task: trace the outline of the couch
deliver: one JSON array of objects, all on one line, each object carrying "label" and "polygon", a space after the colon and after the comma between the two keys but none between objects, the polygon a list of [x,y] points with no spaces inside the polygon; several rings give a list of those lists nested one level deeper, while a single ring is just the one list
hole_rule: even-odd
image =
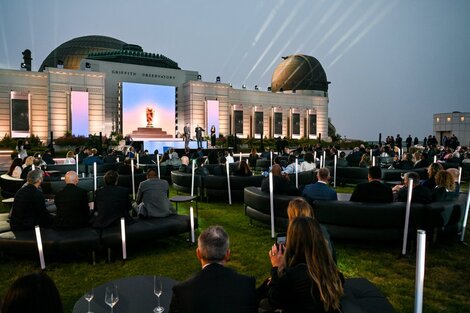
[{"label": "couch", "polygon": [[[405,219],[406,203],[402,202],[396,202],[387,204],[379,203],[366,203],[343,201],[314,201],[313,206],[316,219],[327,228],[332,239],[344,239],[378,241],[398,240],[402,237]],[[436,235],[441,232],[456,234],[461,229],[467,194],[460,194],[456,200],[451,202],[437,202],[425,205],[421,204],[412,204],[410,214],[410,229],[415,230],[419,228],[424,229],[428,232]],[[249,217],[267,224],[271,222],[269,193],[262,192],[259,188],[247,187],[244,191],[245,215]],[[274,206],[275,228],[284,229],[288,226],[287,209],[289,201],[297,197],[284,195],[274,195]]]}]

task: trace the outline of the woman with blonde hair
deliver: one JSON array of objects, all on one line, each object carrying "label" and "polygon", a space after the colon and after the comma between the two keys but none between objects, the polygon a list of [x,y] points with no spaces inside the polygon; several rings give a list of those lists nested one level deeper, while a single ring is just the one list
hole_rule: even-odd
[{"label": "woman with blonde hair", "polygon": [[288,226],[286,246],[273,245],[269,255],[272,266],[271,273],[271,280],[268,291],[268,300],[271,307],[275,309],[281,309],[287,312],[341,312],[340,299],[343,294],[343,287],[344,279],[337,267],[329,251],[318,222],[310,217],[295,217]]},{"label": "woman with blonde hair", "polygon": [[68,151],[66,155],[66,157],[64,163],[65,164],[75,164],[75,156],[73,151]]},{"label": "woman with blonde hair", "polygon": [[296,198],[292,200],[291,200],[288,205],[287,212],[289,221],[291,221],[296,217],[310,217],[314,218],[313,208],[311,206],[305,199],[301,198]]}]

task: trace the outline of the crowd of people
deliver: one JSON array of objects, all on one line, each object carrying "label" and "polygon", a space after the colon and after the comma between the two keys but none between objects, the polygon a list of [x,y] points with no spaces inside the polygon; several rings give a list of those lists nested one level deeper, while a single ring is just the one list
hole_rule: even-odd
[{"label": "crowd of people", "polygon": [[[239,160],[237,169],[228,174],[243,176],[251,176],[259,158],[272,159],[273,193],[303,196],[290,202],[288,209],[289,223],[285,242],[274,244],[268,252],[271,268],[269,277],[256,289],[254,277],[240,274],[225,266],[231,255],[229,236],[222,226],[210,226],[199,235],[196,254],[202,269],[189,279],[176,285],[173,289],[170,312],[219,312],[221,307],[226,312],[257,312],[259,307],[267,312],[278,310],[289,312],[341,312],[340,300],[343,294],[344,277],[336,266],[336,255],[327,231],[316,220],[310,203],[317,200],[338,200],[337,192],[329,186],[331,179],[329,169],[323,166],[317,170],[315,182],[297,188],[289,178],[289,174],[315,170],[320,159],[327,165],[337,156],[337,166],[368,166],[368,182],[356,185],[349,201],[383,203],[406,200],[408,189],[413,188],[412,202],[426,203],[453,200],[458,194],[460,186],[456,183],[458,175],[453,168],[445,170],[441,162],[470,163],[469,149],[459,146],[456,136],[445,139],[445,145],[439,147],[433,137],[426,138],[426,144],[413,152],[411,148],[419,146],[419,141],[410,135],[405,139],[406,153],[403,148],[401,135],[388,136],[384,145],[378,145],[368,148],[361,146],[353,149],[348,155],[334,146],[323,148],[319,145],[290,150],[281,143],[277,155],[268,150],[260,154],[253,148],[247,158]],[[26,178],[26,184],[16,193],[10,213],[10,225],[12,230],[32,229],[37,225],[59,229],[89,226],[100,229],[115,225],[123,218],[130,224],[137,218],[160,218],[176,214],[168,198],[169,186],[167,180],[159,179],[155,168],[151,167],[146,171],[146,180],[139,184],[136,201],[130,201],[128,190],[117,185],[119,175],[130,174],[131,160],[136,160],[137,154],[133,147],[121,152],[112,150],[102,157],[95,148],[67,152],[64,164],[82,163],[87,165],[118,162],[121,156],[124,160],[117,171],[108,171],[104,176],[104,186],[96,191],[92,197],[77,186],[79,178],[75,171],[68,171],[64,178],[66,187],[55,195],[56,213],[50,214],[40,187],[46,176],[41,167],[54,161],[49,150],[42,155],[24,156],[22,147],[13,157],[8,175],[17,178]],[[147,151],[139,152],[140,163],[168,166],[183,172],[191,172],[193,164],[189,160],[195,160],[195,174],[210,175],[206,164],[213,164],[212,175],[227,175],[227,163],[234,163],[236,159],[231,151],[203,150],[199,148],[192,154],[188,148],[180,155],[171,148],[159,157],[157,150],[152,156]],[[35,310],[41,312],[63,312],[62,306],[57,289],[51,279],[44,273],[27,275],[18,279],[4,297],[1,313],[30,311],[23,298],[31,294],[40,295],[34,288],[39,288],[51,298],[51,302],[38,304]],[[381,165],[371,165],[370,156],[395,158],[390,167],[407,170],[402,183],[392,188],[381,182]],[[424,180],[415,172],[415,168],[427,168],[428,177]],[[269,192],[269,181],[266,177],[261,184],[262,191]]]}]

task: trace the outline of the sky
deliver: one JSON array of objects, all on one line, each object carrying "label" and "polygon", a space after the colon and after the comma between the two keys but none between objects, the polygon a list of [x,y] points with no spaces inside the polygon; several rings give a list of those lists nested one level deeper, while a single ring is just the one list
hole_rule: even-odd
[{"label": "sky", "polygon": [[377,140],[380,132],[383,136],[400,134],[403,138],[409,134],[421,138],[432,133],[432,114],[455,111],[470,112],[470,0],[265,0],[201,0],[197,1],[169,0],[40,0],[0,0],[0,68],[17,69],[22,61],[21,51],[31,49],[33,59],[33,70],[37,71],[42,62],[51,51],[61,44],[76,37],[91,35],[104,35],[142,46],[145,52],[160,53],[177,62],[182,69],[199,71],[204,81],[214,81],[218,75],[222,81],[239,88],[244,84],[251,90],[257,85],[264,90],[270,85],[273,72],[284,56],[295,54],[311,55],[319,60],[326,72],[329,82],[329,115],[339,134],[347,138]]}]

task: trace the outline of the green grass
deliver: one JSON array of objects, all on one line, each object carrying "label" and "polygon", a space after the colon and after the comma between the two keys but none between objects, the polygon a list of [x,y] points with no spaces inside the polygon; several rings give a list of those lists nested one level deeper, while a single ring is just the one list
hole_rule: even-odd
[{"label": "green grass", "polygon": [[[189,246],[186,240],[187,234],[167,239],[148,243],[138,248],[128,247],[129,260],[122,262],[118,260],[107,264],[103,255],[99,256],[97,265],[90,264],[86,257],[72,261],[57,261],[46,259],[47,272],[55,281],[61,294],[66,312],[71,312],[75,302],[89,287],[102,284],[110,280],[129,276],[161,274],[179,280],[185,279],[200,268],[199,264],[195,256],[195,246]],[[415,255],[411,254],[409,258],[396,259],[401,250],[401,242],[390,244],[372,244],[335,241],[339,268],[346,277],[365,277],[374,283],[388,298],[398,312],[409,312],[413,311],[414,291]],[[229,266],[244,274],[255,276],[259,285],[269,274],[270,266],[268,252],[274,241],[270,238],[270,226],[255,222],[249,224],[249,219],[244,216],[243,204],[211,203],[199,202],[200,230],[215,223],[224,226],[230,236],[232,256]],[[470,248],[453,241],[438,241],[437,245],[428,245],[426,257],[426,273],[424,295],[424,311],[429,313],[434,312],[470,312],[470,287],[468,281],[470,270]],[[7,256],[0,260],[0,292],[2,296],[16,278],[26,273],[39,270],[39,263],[37,258],[26,259],[13,256]],[[339,187],[337,192],[351,192],[353,187]],[[179,205],[180,213],[187,214],[188,210],[187,206]],[[115,251],[118,259],[120,251]],[[467,240],[470,234],[467,230]]]}]

